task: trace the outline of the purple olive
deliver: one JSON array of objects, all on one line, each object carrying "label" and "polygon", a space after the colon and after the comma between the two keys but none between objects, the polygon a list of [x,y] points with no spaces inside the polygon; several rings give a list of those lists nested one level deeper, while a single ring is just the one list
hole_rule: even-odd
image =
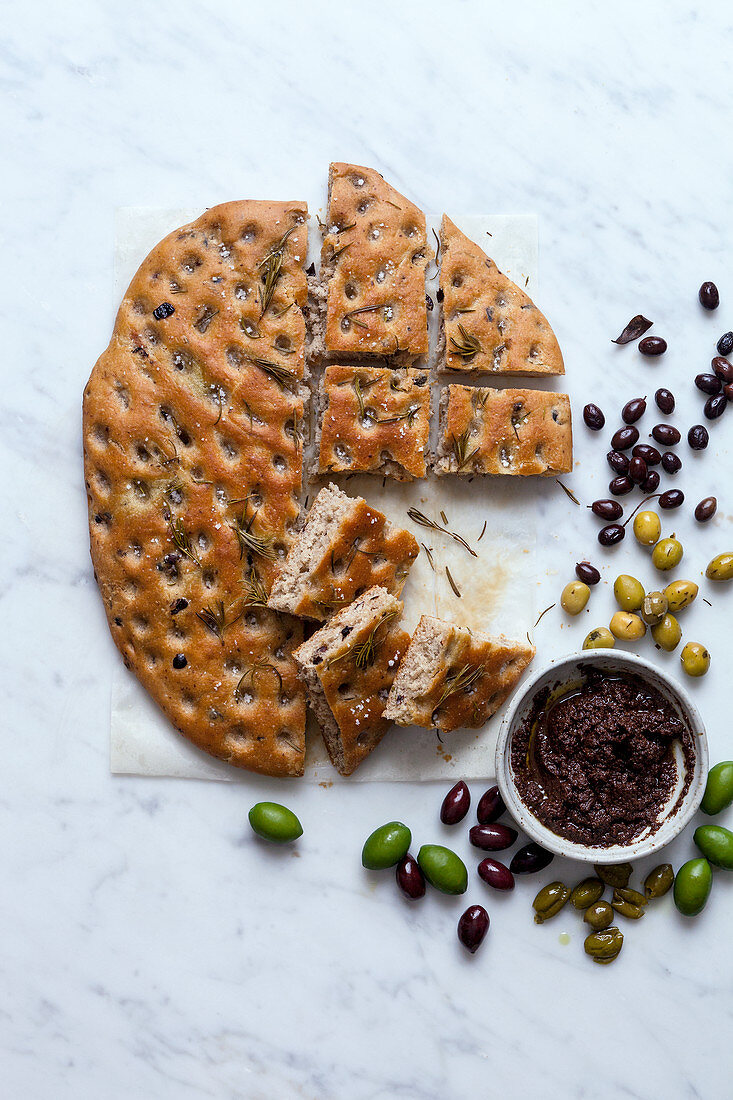
[{"label": "purple olive", "polygon": [[457,933],[460,943],[472,954],[476,952],[483,941],[489,928],[490,919],[486,910],[481,905],[474,905],[468,907],[460,917],[457,928]]},{"label": "purple olive", "polygon": [[711,365],[716,376],[720,378],[723,383],[729,383],[733,382],[733,364],[727,359],[721,356],[718,356],[712,359]]},{"label": "purple olive", "polygon": [[727,405],[727,397],[725,393],[720,393],[716,395],[709,397],[705,403],[703,411],[706,418],[710,420],[716,419],[723,415]]},{"label": "purple olive", "polygon": [[657,356],[663,354],[667,349],[667,343],[663,338],[651,336],[643,338],[639,343],[638,350],[643,354],[647,356]]},{"label": "purple olive", "polygon": [[470,805],[470,791],[464,781],[458,781],[446,795],[441,806],[440,819],[443,824],[454,825],[461,821],[467,815]]},{"label": "purple olive", "polygon": [[660,483],[660,475],[656,470],[652,470],[648,474],[645,480],[641,483],[640,487],[643,493],[647,494],[651,494],[655,493]]},{"label": "purple olive", "polygon": [[646,398],[637,398],[627,402],[622,411],[622,419],[625,424],[629,425],[633,424],[641,418],[646,410]]},{"label": "purple olive", "polygon": [[712,281],[706,281],[700,287],[698,294],[700,304],[707,310],[714,310],[718,308],[719,302],[719,292],[717,287]]},{"label": "purple olive", "polygon": [[577,562],[575,568],[575,572],[578,579],[589,586],[594,586],[600,582],[601,576],[597,568],[592,565],[587,561]]},{"label": "purple olive", "polygon": [[497,786],[495,785],[490,788],[482,795],[477,807],[477,820],[480,825],[487,825],[496,821],[506,810],[505,804]]},{"label": "purple olive", "polygon": [[416,900],[425,896],[426,888],[424,875],[416,859],[408,852],[396,866],[396,881],[403,894],[411,900]]},{"label": "purple olive", "polygon": [[598,533],[598,541],[602,546],[606,547],[614,545],[623,540],[625,536],[625,528],[621,525],[613,523],[602,528]]},{"label": "purple olive", "polygon": [[632,450],[632,456],[640,458],[644,460],[648,467],[654,466],[659,464],[661,460],[661,454],[657,448],[646,444],[636,444]]},{"label": "purple olive", "polygon": [[515,874],[528,873],[534,873],[543,869],[554,859],[553,854],[542,848],[534,842],[530,842],[516,852],[510,863],[510,871]]},{"label": "purple olive", "polygon": [[500,823],[473,826],[469,831],[469,840],[472,845],[483,850],[499,851],[507,849],[513,845],[517,838],[517,831],[511,827]]},{"label": "purple olive", "polygon": [[655,401],[658,407],[665,415],[669,415],[674,411],[675,405],[675,398],[671,391],[665,388],[659,388],[655,394]]},{"label": "purple olive", "polygon": [[633,457],[630,462],[628,476],[632,482],[639,484],[645,481],[648,474],[647,464],[642,457]]},{"label": "purple olive", "polygon": [[673,446],[679,443],[681,437],[678,429],[671,425],[665,424],[656,424],[652,430],[652,435],[655,441],[665,446]]},{"label": "purple olive", "polygon": [[659,496],[658,503],[659,507],[663,509],[674,509],[680,507],[684,501],[684,494],[681,490],[675,489],[668,489]]},{"label": "purple olive", "polygon": [[477,869],[479,876],[490,886],[495,889],[505,891],[514,889],[515,883],[514,877],[511,871],[502,863],[489,857],[487,857],[480,862]]},{"label": "purple olive", "polygon": [[637,428],[633,426],[627,426],[616,431],[612,437],[611,441],[612,449],[619,451],[624,451],[638,442],[639,436],[639,432]]},{"label": "purple olive", "polygon": [[715,514],[717,510],[717,499],[713,495],[700,501],[695,509],[694,515],[696,520],[701,523],[708,522]]},{"label": "purple olive", "polygon": [[609,484],[609,490],[614,496],[624,495],[632,491],[633,487],[633,483],[628,475],[621,475],[611,480]]},{"label": "purple olive", "polygon": [[618,501],[609,499],[602,499],[593,502],[591,509],[595,515],[604,520],[615,520],[620,518],[623,514],[623,509],[621,505]]},{"label": "purple olive", "polygon": [[709,434],[706,428],[702,425],[697,424],[691,427],[688,432],[688,443],[691,449],[696,450],[702,450],[708,447],[709,439]]},{"label": "purple olive", "polygon": [[733,403],[733,382],[725,383],[723,390],[724,395],[729,403]]},{"label": "purple olive", "polygon": [[583,416],[586,426],[593,431],[599,431],[605,426],[605,417],[601,409],[596,404],[588,403],[583,410]]},{"label": "purple olive", "polygon": [[722,387],[722,383],[721,379],[717,374],[711,373],[701,373],[696,376],[695,381],[695,386],[702,392],[709,395],[713,395],[719,393]]},{"label": "purple olive", "polygon": [[665,472],[671,475],[678,473],[682,466],[682,460],[675,453],[668,451],[662,455],[662,465]]}]

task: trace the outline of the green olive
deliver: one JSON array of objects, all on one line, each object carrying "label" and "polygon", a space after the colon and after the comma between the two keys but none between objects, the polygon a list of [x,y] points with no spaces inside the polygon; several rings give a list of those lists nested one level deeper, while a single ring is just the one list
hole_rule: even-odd
[{"label": "green olive", "polygon": [[302,835],[303,831],[301,823],[295,814],[285,806],[272,802],[261,802],[253,806],[250,810],[248,816],[250,824],[254,832],[262,838],[277,843],[285,843],[293,841]]},{"label": "green olive", "polygon": [[580,581],[576,580],[567,584],[563,590],[561,597],[561,606],[567,613],[574,616],[579,614],[583,610],[587,604],[590,596],[590,589],[588,585]]},{"label": "green olive", "polygon": [[652,626],[659,623],[668,610],[668,600],[664,593],[659,591],[653,591],[646,594],[641,606],[641,615],[643,619],[647,624]]},{"label": "green olive", "polygon": [[540,924],[558,914],[567,902],[570,896],[570,891],[561,881],[555,881],[547,885],[540,890],[533,901],[535,912],[534,922]]},{"label": "green olive", "polygon": [[643,585],[633,576],[622,574],[617,577],[614,586],[614,596],[620,608],[625,611],[635,611],[641,608],[645,594]]},{"label": "green olive", "polygon": [[585,952],[592,957],[595,962],[604,965],[614,961],[620,953],[623,943],[623,935],[617,927],[611,927],[606,930],[592,932],[584,942]]},{"label": "green olive", "polygon": [[589,924],[592,929],[599,931],[606,929],[612,924],[614,917],[614,912],[610,904],[606,901],[601,900],[590,906],[586,911],[583,918],[584,922]]},{"label": "green olive", "polygon": [[709,773],[704,795],[700,808],[702,812],[708,815],[716,815],[733,803],[733,761],[722,761],[714,766]]},{"label": "green olive", "polygon": [[712,873],[710,865],[706,859],[698,858],[687,861],[678,871],[674,883],[674,898],[675,904],[680,913],[687,916],[693,916],[699,914],[706,904],[712,885]]},{"label": "green olive", "polygon": [[657,543],[652,552],[652,563],[659,571],[667,571],[677,567],[682,559],[684,552],[681,542],[676,537],[672,536],[663,539]]},{"label": "green olive", "polygon": [[609,629],[605,627],[599,627],[590,631],[584,640],[582,648],[585,650],[599,648],[613,648],[615,645],[615,640]]},{"label": "green olive", "polygon": [[393,821],[381,826],[371,833],[364,844],[362,852],[362,863],[365,868],[373,870],[385,869],[396,865],[406,855],[412,839],[410,829],[402,823],[397,821]]},{"label": "green olive", "polygon": [[640,919],[644,914],[643,908],[633,903],[618,897],[614,891],[614,896],[611,903],[612,909],[621,915],[629,919]]},{"label": "green olive", "polygon": [[725,581],[733,579],[733,552],[726,552],[718,555],[711,560],[706,569],[706,578],[717,581]]},{"label": "green olive", "polygon": [[674,881],[674,873],[671,864],[662,864],[653,869],[646,877],[644,881],[644,893],[647,899],[656,899],[665,895],[673,885]]},{"label": "green olive", "polygon": [[726,828],[716,825],[705,825],[697,828],[693,836],[694,842],[709,862],[715,866],[728,870],[733,870],[733,832]]},{"label": "green olive", "polygon": [[588,877],[577,884],[573,889],[570,895],[570,902],[577,909],[587,910],[592,905],[599,901],[603,894],[604,890],[604,883],[596,878]]},{"label": "green olive", "polygon": [[461,894],[466,891],[468,882],[468,873],[465,865],[458,855],[449,849],[440,845],[428,845],[421,846],[417,856],[418,864],[428,881],[433,887],[446,894]]},{"label": "green olive", "polygon": [[614,888],[627,888],[633,869],[631,863],[624,863],[616,865],[594,865],[594,869],[599,879],[606,884]]},{"label": "green olive", "polygon": [[647,905],[647,899],[643,893],[632,888],[626,887],[619,887],[614,890],[614,895],[613,900],[622,900],[638,906],[643,907]]},{"label": "green olive", "polygon": [[700,643],[694,642],[688,642],[683,649],[681,653],[680,658],[683,670],[686,674],[692,677],[699,677],[705,675],[709,669],[710,665],[710,655],[705,646]]},{"label": "green olive", "polygon": [[664,594],[667,598],[669,612],[676,613],[683,609],[693,602],[698,593],[698,585],[691,581],[681,580],[676,580],[667,585],[664,590]]},{"label": "green olive", "polygon": [[647,546],[652,546],[659,540],[661,532],[661,522],[659,516],[654,512],[650,510],[645,510],[638,513],[634,520],[633,527],[634,536],[640,544]]},{"label": "green olive", "polygon": [[655,643],[665,650],[670,652],[674,650],[680,642],[682,634],[678,621],[672,614],[666,613],[660,621],[651,627],[651,633]]},{"label": "green olive", "polygon": [[610,631],[617,639],[627,641],[636,640],[642,638],[646,632],[646,625],[640,617],[634,613],[623,611],[618,611],[613,615],[609,624]]}]

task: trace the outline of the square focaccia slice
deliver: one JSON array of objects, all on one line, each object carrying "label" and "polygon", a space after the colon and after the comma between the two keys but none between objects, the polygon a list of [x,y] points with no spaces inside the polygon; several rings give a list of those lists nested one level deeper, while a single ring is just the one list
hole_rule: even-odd
[{"label": "square focaccia slice", "polygon": [[322,248],[321,277],[327,291],[324,346],[329,358],[376,356],[393,358],[395,362],[407,363],[428,352],[427,312],[425,294],[425,268],[432,251],[427,246],[425,214],[391,186],[373,169],[342,163],[332,163],[329,174],[328,222]]},{"label": "square focaccia slice", "polygon": [[391,724],[382,717],[387,697],[401,659],[409,642],[409,634],[399,627],[398,622],[403,607],[402,603],[381,587],[373,587],[340,611],[295,651],[294,655],[307,688],[309,701],[321,728],[331,762],[342,775],[350,775],[378,744]]},{"label": "square focaccia slice", "polygon": [[477,244],[464,235],[448,217],[444,215],[441,228],[441,261],[440,288],[442,292],[442,318],[438,357],[442,370],[451,371],[529,375],[555,375],[564,373],[563,357],[556,338],[547,320],[524,291],[499,271],[496,265]]},{"label": "square focaccia slice", "polygon": [[333,484],[319,492],[308,514],[304,528],[297,537],[273,584],[269,599],[269,607],[305,618],[323,621],[376,584],[395,596],[400,594],[420,547],[412,534],[391,524],[382,513],[368,505],[364,499],[350,497]]},{"label": "square focaccia slice", "polygon": [[458,728],[477,728],[483,725],[508,698],[534,655],[536,649],[528,643],[480,634],[428,616],[423,616],[414,633],[391,688],[384,716],[402,726],[414,725],[448,731]]},{"label": "square focaccia slice", "polygon": [[302,641],[302,623],[266,608],[267,592],[278,562],[285,559],[298,517],[302,470],[302,392],[307,208],[304,203],[242,202],[213,207],[197,220],[171,233],[147,256],[122,300],[109,346],[95,365],[84,395],[84,451],[92,557],[113,637],[126,663],[183,735],[207,752],[234,765],[273,775],[302,775],[305,756],[305,699],[291,651]]},{"label": "square focaccia slice", "polygon": [[326,368],[321,382],[320,403],[320,441],[317,474],[367,472],[405,480],[424,477],[426,473],[425,457],[430,428],[430,390],[427,370],[413,368],[395,369],[334,365]]},{"label": "square focaccia slice", "polygon": [[440,412],[441,438],[435,469],[440,474],[540,475],[548,476],[571,472],[573,466],[570,398],[565,394],[526,389],[499,389],[450,385],[441,394]]}]

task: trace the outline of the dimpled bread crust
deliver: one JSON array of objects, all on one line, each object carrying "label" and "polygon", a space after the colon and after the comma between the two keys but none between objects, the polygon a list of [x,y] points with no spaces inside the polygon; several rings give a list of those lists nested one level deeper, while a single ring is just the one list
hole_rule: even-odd
[{"label": "dimpled bread crust", "polygon": [[391,688],[383,717],[404,726],[414,725],[448,731],[458,728],[480,728],[508,698],[535,654],[532,644],[479,634],[429,616],[423,616],[414,633]]},{"label": "dimpled bread crust", "polygon": [[329,756],[333,764],[342,775],[350,775],[382,739],[390,724],[382,716],[390,687],[410,636],[397,625],[403,604],[383,588],[375,586],[339,612],[294,652],[301,676],[307,686],[309,700],[321,728]]},{"label": "dimpled bread crust", "polygon": [[298,517],[302,467],[300,428],[303,418],[304,320],[307,207],[304,203],[234,202],[210,209],[197,220],[172,233],[150,253],[135,276],[120,307],[109,346],[95,365],[84,395],[84,456],[93,564],[114,639],[126,663],[184,736],[211,754],[237,766],[272,775],[301,775],[304,767],[305,699],[291,651],[302,641],[302,624],[265,608],[266,595],[278,561],[286,556]]}]

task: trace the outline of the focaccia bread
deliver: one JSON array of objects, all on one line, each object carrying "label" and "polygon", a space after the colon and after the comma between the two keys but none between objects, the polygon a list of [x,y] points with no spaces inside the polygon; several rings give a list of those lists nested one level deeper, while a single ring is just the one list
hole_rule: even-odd
[{"label": "focaccia bread", "polygon": [[304,319],[307,206],[303,203],[234,202],[213,208],[157,245],[138,270],[120,307],[109,346],[95,365],[84,395],[84,454],[93,562],[113,637],[124,659],[179,731],[202,750],[238,766],[272,775],[300,775],[304,769],[305,699],[291,651],[302,641],[302,624],[266,608],[267,593],[277,562],[286,556],[299,514],[302,462],[300,427],[303,417]]},{"label": "focaccia bread", "polygon": [[495,264],[477,244],[464,235],[445,214],[441,226],[441,258],[440,287],[442,294],[442,315],[438,357],[441,368],[446,371],[532,375],[564,374],[563,357],[552,329],[544,316],[525,292],[499,271]]},{"label": "focaccia bread", "polygon": [[368,472],[393,477],[399,481],[426,476],[425,455],[428,443],[430,420],[430,390],[427,370],[410,368],[394,370],[372,367],[334,365],[327,367],[321,380],[319,456],[316,473]]},{"label": "focaccia bread", "polygon": [[468,476],[476,474],[548,476],[571,472],[573,465],[571,412],[569,395],[529,389],[498,389],[450,385],[441,393],[440,410],[441,439],[435,467],[437,474],[455,473]]},{"label": "focaccia bread", "polygon": [[309,512],[304,528],[298,535],[272,586],[269,599],[269,607],[305,618],[322,622],[376,584],[396,596],[400,594],[419,549],[418,543],[411,533],[390,523],[382,513],[368,505],[364,499],[350,497],[332,484],[320,491]]},{"label": "focaccia bread", "polygon": [[407,363],[428,353],[427,313],[425,295],[425,267],[432,253],[427,244],[425,216],[415,205],[386,183],[382,176],[370,168],[336,162],[330,166],[327,226],[322,248],[321,281],[328,291],[322,349],[328,357],[386,356],[398,363]]},{"label": "focaccia bread", "polygon": [[414,725],[448,731],[458,728],[477,728],[483,725],[509,697],[536,652],[531,644],[481,634],[424,615],[417,626],[390,690],[383,717],[403,726]]},{"label": "focaccia bread", "polygon": [[403,608],[402,603],[381,587],[373,587],[340,611],[294,652],[301,676],[307,687],[309,701],[319,723],[331,762],[342,775],[350,775],[378,744],[391,724],[383,718],[383,711],[397,668],[409,642],[409,634],[397,625]]}]

